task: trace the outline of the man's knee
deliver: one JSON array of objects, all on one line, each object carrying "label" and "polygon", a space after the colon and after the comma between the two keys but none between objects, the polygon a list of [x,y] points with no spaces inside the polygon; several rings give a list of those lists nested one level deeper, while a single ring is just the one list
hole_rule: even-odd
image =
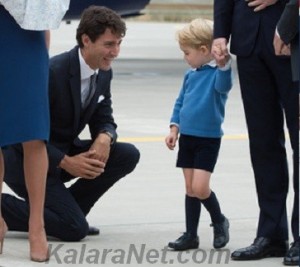
[{"label": "man's knee", "polygon": [[132,144],[128,143],[124,143],[120,142],[121,143],[116,143],[112,151],[112,152],[109,163],[111,168],[112,166],[115,170],[117,169],[122,174],[121,176],[128,174],[134,170],[140,158],[140,153],[138,149]]},{"label": "man's knee", "polygon": [[129,173],[133,171],[138,163],[140,159],[140,153],[138,149],[132,144],[126,143],[126,149],[124,153],[124,157],[126,162],[126,167],[127,173]]},{"label": "man's knee", "polygon": [[127,157],[128,161],[127,168],[128,173],[132,172],[135,168],[139,161],[140,157],[140,153],[138,149],[133,145],[132,144],[128,144],[127,153]]},{"label": "man's knee", "polygon": [[[89,227],[87,222],[85,218],[77,219],[78,220],[71,222],[61,221],[58,226],[59,232],[57,233],[53,233],[52,235],[62,240],[62,241],[75,242],[79,241],[86,237],[88,233],[88,229]],[[47,229],[47,224],[46,227]]]}]

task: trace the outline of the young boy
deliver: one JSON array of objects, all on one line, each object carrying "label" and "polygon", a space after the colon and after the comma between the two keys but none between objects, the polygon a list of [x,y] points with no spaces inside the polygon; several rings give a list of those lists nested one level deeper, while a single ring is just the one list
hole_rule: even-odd
[{"label": "young boy", "polygon": [[214,239],[213,244],[214,248],[222,248],[229,242],[229,221],[222,213],[216,195],[211,189],[209,184],[211,175],[214,169],[217,159],[223,132],[221,128],[224,118],[224,109],[228,93],[232,86],[232,81],[231,62],[230,57],[226,58],[226,63],[224,67],[218,68],[210,52],[213,39],[213,26],[211,21],[198,18],[194,20],[176,33],[180,48],[184,54],[184,58],[191,68],[185,75],[182,88],[174,106],[173,112],[170,125],[170,133],[165,140],[167,146],[170,150],[174,149],[180,132],[178,157],[176,166],[182,168],[185,180],[186,194],[185,198],[186,232],[174,242],[169,242],[168,246],[175,250],[184,250],[198,248],[199,244],[199,239],[197,235],[197,231],[201,209],[201,202],[210,214],[214,231]]}]

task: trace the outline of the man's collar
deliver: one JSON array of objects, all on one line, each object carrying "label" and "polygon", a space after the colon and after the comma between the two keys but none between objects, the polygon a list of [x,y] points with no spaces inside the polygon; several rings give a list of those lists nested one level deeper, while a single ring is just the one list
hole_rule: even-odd
[{"label": "man's collar", "polygon": [[80,47],[78,50],[78,51],[80,67],[81,75],[81,80],[87,79],[88,78],[96,72],[97,73],[98,73],[98,69],[96,70],[91,69],[88,64],[87,64],[82,56]]}]

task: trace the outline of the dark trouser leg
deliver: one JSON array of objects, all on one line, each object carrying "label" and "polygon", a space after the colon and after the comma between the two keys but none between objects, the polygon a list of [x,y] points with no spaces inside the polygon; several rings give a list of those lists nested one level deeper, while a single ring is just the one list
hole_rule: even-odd
[{"label": "dark trouser leg", "polygon": [[283,128],[283,105],[287,104],[280,98],[291,99],[289,96],[281,94],[285,89],[287,94],[293,94],[292,87],[289,61],[285,59],[278,60],[274,55],[265,55],[261,56],[254,56],[247,58],[238,57],[238,68],[242,95],[249,135],[251,159],[253,167],[260,211],[257,235],[275,239],[288,240],[288,231],[286,209],[286,198],[288,190],[288,172],[284,133]]},{"label": "dark trouser leg", "polygon": [[191,197],[187,195],[185,197],[185,204],[186,224],[186,232],[191,234],[191,236],[196,237],[198,228],[200,214],[201,212],[201,204],[199,199],[195,197]]},{"label": "dark trouser leg", "polygon": [[[293,181],[294,197],[294,201],[293,208],[291,225],[294,241],[300,241],[299,233],[299,131],[297,131],[298,135],[294,138],[296,139],[297,137],[298,142],[294,145],[297,146],[296,153],[294,149],[294,158],[293,156],[294,164],[294,170]],[[299,110],[298,113],[299,115]]]},{"label": "dark trouser leg", "polygon": [[286,119],[293,152],[293,180],[294,200],[292,216],[291,223],[291,228],[294,240],[299,240],[299,116],[299,82],[294,82],[294,86],[291,91],[295,93],[291,94],[287,94],[287,92],[282,92],[284,93],[283,97],[285,100],[283,105],[284,105],[286,113]]},{"label": "dark trouser leg", "polygon": [[294,240],[295,241],[300,241],[299,232],[299,173],[297,178],[296,179],[294,175],[294,203],[292,215],[292,220],[291,224],[292,228],[292,232]]},{"label": "dark trouser leg", "polygon": [[[60,180],[57,174],[57,176],[48,177],[47,182],[44,215],[46,234],[67,241],[79,241],[87,235],[88,227],[85,217],[80,208],[69,191]],[[23,199],[19,199],[13,196],[3,193],[1,206],[4,219],[8,225],[9,230],[22,231],[28,232],[29,206],[27,193],[24,181],[23,171],[23,161],[18,152],[13,149],[4,150],[5,165],[6,169],[5,177],[5,181],[14,192]]]},{"label": "dark trouser leg", "polygon": [[[62,199],[60,193],[65,193],[69,194],[69,192],[64,192],[64,190],[57,190],[57,188],[52,188],[54,194],[46,192],[46,202],[44,211],[45,229],[47,234],[65,241],[79,241],[87,235],[88,225],[82,212],[70,194],[70,202],[64,197]],[[3,216],[8,226],[9,230],[28,232],[29,207],[28,201],[20,199],[8,194],[3,194],[2,199],[2,208]]]},{"label": "dark trouser leg", "polygon": [[[124,143],[116,143],[112,148],[109,159],[105,168],[105,172],[98,177],[92,180],[84,179],[80,179],[70,186],[70,191],[73,196],[84,214],[87,215],[92,207],[105,192],[111,187],[120,179],[128,174],[133,171],[137,164],[139,160],[140,155],[138,150],[132,144]],[[85,151],[90,147],[88,146],[82,151]]]}]

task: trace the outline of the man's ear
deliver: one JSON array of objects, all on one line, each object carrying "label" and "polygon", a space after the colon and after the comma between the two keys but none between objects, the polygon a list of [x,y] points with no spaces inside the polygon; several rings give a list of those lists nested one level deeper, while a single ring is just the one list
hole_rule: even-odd
[{"label": "man's ear", "polygon": [[88,47],[91,41],[88,35],[87,34],[83,34],[81,37],[82,42],[84,46],[84,47]]}]

